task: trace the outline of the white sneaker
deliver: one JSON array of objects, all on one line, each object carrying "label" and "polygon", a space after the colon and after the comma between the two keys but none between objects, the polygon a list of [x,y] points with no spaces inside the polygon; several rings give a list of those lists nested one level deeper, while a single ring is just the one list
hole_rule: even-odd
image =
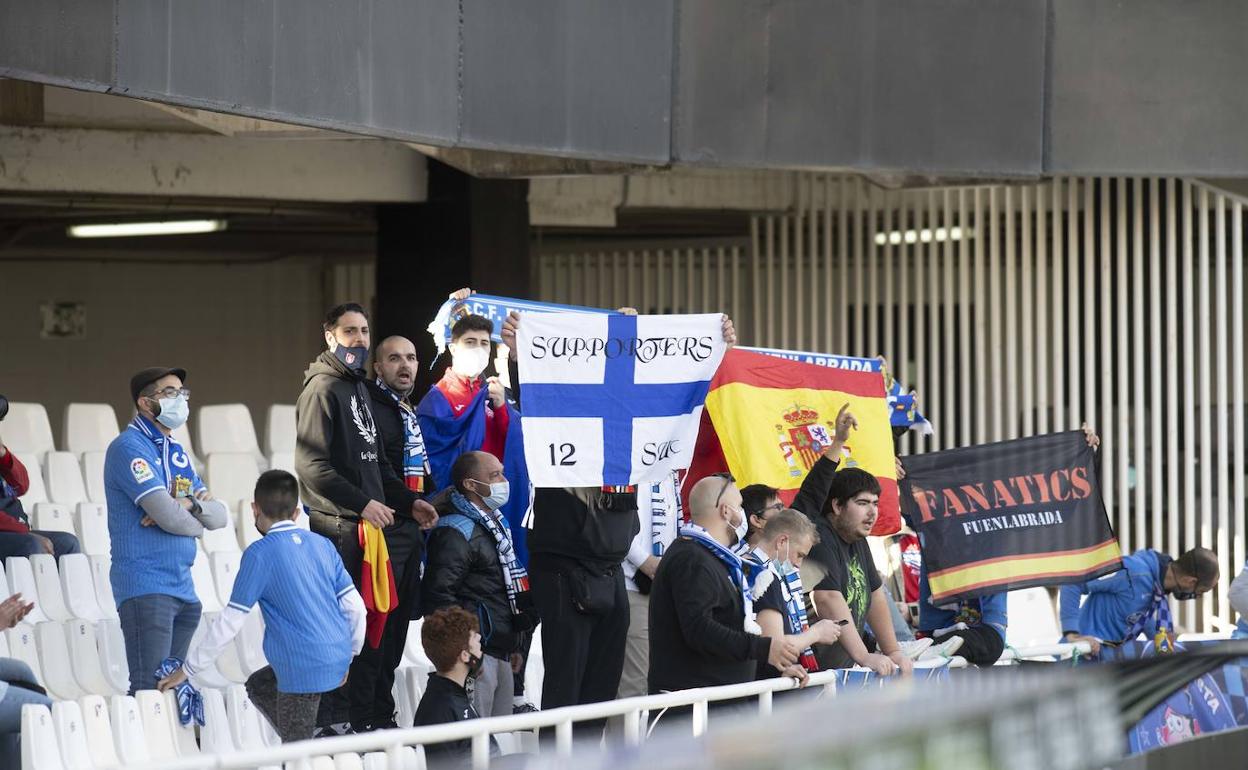
[{"label": "white sneaker", "polygon": [[899,646],[902,652],[911,660],[918,660],[922,654],[932,646],[933,642],[931,638],[923,638],[915,640],[899,642]]},{"label": "white sneaker", "polygon": [[933,646],[921,654],[918,660],[926,660],[942,658],[945,659],[951,658],[962,646],[964,642],[963,638],[959,636],[954,636],[941,643]]}]

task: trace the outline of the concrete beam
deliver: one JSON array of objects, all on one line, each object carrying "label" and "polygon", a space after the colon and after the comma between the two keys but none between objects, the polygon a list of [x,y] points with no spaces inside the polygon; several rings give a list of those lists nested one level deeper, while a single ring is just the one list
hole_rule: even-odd
[{"label": "concrete beam", "polygon": [[420,154],[399,143],[366,140],[277,142],[267,139],[228,137],[200,134],[0,127],[0,191],[24,193],[87,193],[167,196],[227,197],[297,201],[351,202],[422,202],[426,193],[426,161]]}]

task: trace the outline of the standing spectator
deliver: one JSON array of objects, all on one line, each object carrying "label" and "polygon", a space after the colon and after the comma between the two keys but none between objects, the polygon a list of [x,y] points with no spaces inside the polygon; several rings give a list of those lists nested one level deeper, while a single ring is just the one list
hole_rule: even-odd
[{"label": "standing spectator", "polygon": [[1129,641],[1143,635],[1149,640],[1165,633],[1172,643],[1175,632],[1168,596],[1181,601],[1193,599],[1213,589],[1219,577],[1219,567],[1216,554],[1211,550],[1197,547],[1174,559],[1153,549],[1143,549],[1123,558],[1121,570],[1096,580],[1062,586],[1059,595],[1060,616],[1065,641],[1085,641],[1091,643],[1093,654],[1097,654],[1101,643]]},{"label": "standing spectator", "polygon": [[29,478],[26,468],[16,456],[0,441],[0,561],[11,556],[25,557],[45,553],[54,555],[57,559],[64,554],[80,552],[79,542],[73,533],[31,530],[28,517],[19,498],[26,493],[29,487]]},{"label": "standing spectator", "polygon": [[[433,508],[408,487],[383,458],[386,450],[375,423],[365,382],[365,367],[370,341],[367,315],[359,304],[349,303],[331,308],[322,327],[327,349],[309,366],[296,407],[297,435],[295,465],[313,531],[326,537],[335,545],[348,573],[366,598],[371,588],[364,586],[364,543],[370,535],[366,523],[385,532],[394,527],[396,518],[413,518],[423,528],[431,527],[437,518]],[[395,662],[400,657],[410,618],[390,618],[374,609],[369,616],[370,636],[362,652],[354,659],[346,686],[322,698],[318,725],[320,735],[367,731],[396,725],[393,690]],[[397,552],[388,561],[410,566],[411,552]],[[401,606],[412,598],[400,595],[397,603]]]},{"label": "standing spectator", "polygon": [[[427,460],[424,440],[411,399],[419,363],[414,344],[404,337],[393,336],[384,340],[374,349],[374,379],[366,382],[382,450],[380,459],[410,492],[428,497],[434,488]],[[389,554],[399,601],[386,625],[381,662],[381,671],[394,671],[400,665],[407,642],[411,621],[421,616],[421,567],[425,553],[425,538],[419,522],[409,516],[396,516],[393,524],[383,531]]]},{"label": "standing spectator", "polygon": [[246,682],[247,694],[285,743],[312,738],[321,695],[340,686],[345,680],[352,657],[363,647],[365,632],[365,606],[333,546],[324,537],[301,530],[294,522],[300,511],[297,479],[284,470],[269,470],[256,481],[252,505],[256,528],[263,536],[244,551],[229,602],[182,665],[158,684],[161,690],[171,689],[189,678],[194,686],[197,674],[209,667],[243,627],[252,607],[258,602],[265,623],[264,650],[270,664],[252,674]]},{"label": "standing spectator", "polygon": [[647,487],[649,493],[639,494],[639,531],[633,540],[623,564],[629,609],[629,619],[624,662],[618,694],[620,698],[646,695],[648,690],[649,654],[649,597],[654,576],[662,557],[675,538],[683,519],[680,492],[679,473],[673,472],[669,478]]},{"label": "standing spectator", "polygon": [[460,606],[478,615],[485,657],[471,697],[478,713],[485,717],[512,714],[514,682],[513,674],[522,667],[524,638],[535,626],[527,572],[517,558],[506,521],[497,512],[511,494],[500,460],[487,452],[472,452],[462,455],[451,468],[452,487],[439,503],[439,522],[431,533],[424,587],[424,607],[429,613],[448,606]]},{"label": "standing spectator", "polygon": [[[425,618],[421,630],[424,651],[434,667],[415,714],[414,725],[418,727],[462,721],[479,717],[467,691],[468,681],[476,677],[484,659],[477,617],[460,607],[451,606],[440,609]],[[426,745],[425,754],[430,764],[468,758],[471,750],[471,739]],[[498,749],[491,736],[491,755],[497,755]]]},{"label": "standing spectator", "polygon": [[777,669],[804,679],[804,674],[794,667],[801,649],[788,637],[764,637],[754,620],[753,599],[741,557],[732,549],[745,535],[747,524],[740,493],[729,474],[718,474],[698,481],[689,496],[690,523],[680,529],[680,538],[668,549],[657,570],[651,597],[649,691],[654,693],[745,682],[755,679],[758,665],[768,663]]},{"label": "standing spectator", "polygon": [[[913,664],[900,648],[893,630],[889,597],[884,590],[866,539],[877,519],[880,490],[878,479],[860,468],[846,468],[836,473],[829,491],[825,516],[816,522],[821,538],[804,564],[803,583],[812,586],[812,601],[819,617],[844,622],[839,642],[833,645],[819,645],[815,650],[820,667],[825,669],[846,668],[858,664],[887,677],[899,671],[909,674]],[[867,622],[874,633],[879,652],[871,650],[861,632]]]},{"label": "standing spectator", "polygon": [[130,675],[130,692],[155,687],[157,670],[168,656],[183,659],[202,613],[191,577],[191,568],[197,553],[197,538],[206,529],[220,529],[229,523],[228,509],[223,502],[212,499],[185,451],[171,435],[188,418],[190,391],[184,387],[187,372],[181,368],[155,367],[142,370],[130,379],[130,395],[138,414],[109,446],[105,456],[104,472],[112,559],[110,577],[125,643]]},{"label": "standing spectator", "polygon": [[[0,767],[17,768],[22,766],[20,738],[21,734],[21,712],[24,705],[41,705],[51,708],[52,701],[37,681],[33,672],[26,663],[14,658],[0,658]],[[34,607],[34,603],[24,603],[20,594],[14,594],[0,603],[0,632],[15,627]]]},{"label": "standing spectator", "polygon": [[[803,514],[788,508],[770,516],[760,534],[758,549],[769,557],[767,566],[773,578],[753,605],[762,635],[769,638],[789,638],[800,652],[798,664],[806,673],[819,670],[811,646],[817,644],[831,645],[839,640],[841,626],[829,619],[818,620],[812,627],[808,622],[805,607],[805,594],[801,584],[799,570],[819,538],[815,524]],[[783,673],[768,662],[759,662],[757,679],[778,678]]]}]

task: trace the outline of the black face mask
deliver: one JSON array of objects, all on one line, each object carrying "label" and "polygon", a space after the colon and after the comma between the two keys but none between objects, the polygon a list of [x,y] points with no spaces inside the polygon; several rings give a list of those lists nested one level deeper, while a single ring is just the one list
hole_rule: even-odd
[{"label": "black face mask", "polygon": [[469,678],[475,679],[479,675],[483,665],[483,657],[474,655],[469,652],[469,662],[468,660],[469,669],[468,674]]},{"label": "black face mask", "polygon": [[364,370],[369,348],[363,346],[357,347],[349,347],[339,344],[332,353],[349,368],[353,370],[360,371]]},{"label": "black face mask", "polygon": [[1171,593],[1175,600],[1182,601],[1186,601],[1195,599],[1198,597],[1198,593],[1194,591],[1175,591]]}]

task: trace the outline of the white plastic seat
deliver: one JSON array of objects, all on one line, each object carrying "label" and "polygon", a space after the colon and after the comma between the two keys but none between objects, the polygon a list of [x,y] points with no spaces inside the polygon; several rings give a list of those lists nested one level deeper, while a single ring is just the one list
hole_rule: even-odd
[{"label": "white plastic seat", "polygon": [[85,486],[80,465],[77,457],[73,452],[59,451],[51,451],[44,458],[44,471],[47,494],[51,502],[72,506],[87,499]]},{"label": "white plastic seat", "polygon": [[0,658],[14,657],[10,654],[8,638],[4,633],[0,633]]},{"label": "white plastic seat", "polygon": [[178,714],[178,707],[176,694],[172,689],[159,694],[164,698],[165,711],[169,714],[174,736],[175,749],[180,757],[197,756],[201,752],[195,734],[196,726],[193,721],[186,725],[181,724]]},{"label": "white plastic seat", "polygon": [[262,718],[261,723],[262,735],[266,745],[270,747],[274,747],[282,745],[282,741],[272,724],[266,718]]},{"label": "white plastic seat", "polygon": [[74,770],[91,770],[99,766],[94,760],[88,744],[83,716],[78,702],[70,700],[56,702],[52,705],[51,712],[62,758],[65,765]]},{"label": "white plastic seat", "polygon": [[202,547],[198,547],[195,559],[192,566],[191,575],[196,594],[202,605],[202,611],[206,613],[218,613],[223,609],[224,605],[213,581],[211,567],[209,559]]},{"label": "white plastic seat", "polygon": [[364,770],[364,764],[360,755],[353,753],[341,753],[334,756],[335,766],[335,770]]},{"label": "white plastic seat", "polygon": [[85,736],[89,751],[97,770],[110,770],[119,766],[120,762],[115,745],[109,712],[108,700],[98,695],[88,695],[79,701]]},{"label": "white plastic seat", "polygon": [[228,521],[224,527],[213,530],[205,529],[200,538],[204,550],[211,554],[219,552],[237,552],[241,549],[234,523],[234,514],[227,511]]},{"label": "white plastic seat", "polygon": [[104,451],[119,432],[115,411],[109,403],[71,403],[66,407],[63,434],[63,447],[77,456],[90,451]]},{"label": "white plastic seat", "polygon": [[264,628],[262,616],[258,608],[254,608],[248,615],[236,639],[236,643],[243,668],[249,675],[267,666],[268,662],[263,651],[263,644]]},{"label": "white plastic seat", "polygon": [[1010,622],[1007,628],[1007,644],[1019,648],[1040,644],[1052,644],[1058,642],[1061,636],[1060,625],[1057,618],[1052,601],[1046,588],[1038,587],[1008,592],[1007,597],[1007,610]]},{"label": "white plastic seat", "polygon": [[296,442],[296,406],[287,404],[273,404],[268,407],[266,414],[266,451],[271,455],[278,453],[294,453]]},{"label": "white plastic seat", "polygon": [[241,452],[256,456],[261,454],[254,425],[248,408],[243,404],[236,403],[205,406],[199,409],[196,418],[198,449],[206,456],[221,452]]},{"label": "white plastic seat", "polygon": [[139,764],[155,759],[170,759],[169,755],[157,757],[153,756],[148,744],[142,716],[136,698],[128,695],[119,695],[112,698],[110,702],[110,719],[112,732],[119,760],[125,765]]},{"label": "white plastic seat", "polygon": [[49,620],[66,621],[73,617],[66,605],[55,557],[49,554],[39,554],[29,557],[38,596],[38,603]]},{"label": "white plastic seat", "polygon": [[65,555],[61,557],[58,571],[65,604],[72,618],[90,621],[99,621],[107,616],[99,605],[91,571],[91,567],[88,557],[83,553]]},{"label": "white plastic seat", "polygon": [[262,749],[265,745],[260,723],[264,718],[251,702],[243,685],[236,685],[226,690],[225,696],[228,719],[235,744],[241,750]]},{"label": "white plastic seat", "polygon": [[[205,685],[210,688],[225,689],[233,684],[246,682],[246,676],[238,659],[234,644],[229,644],[215,662],[206,669],[197,674],[197,685]],[[196,649],[211,624],[215,621],[219,613],[202,613],[200,620],[188,649]]]},{"label": "white plastic seat", "polygon": [[387,755],[383,752],[369,752],[364,755],[363,760],[363,770],[388,770],[388,766]]},{"label": "white plastic seat", "polygon": [[[43,477],[41,460],[33,454],[21,452],[10,448],[14,455],[26,468],[29,479],[29,485],[25,494],[19,497],[24,510],[32,512],[36,504],[49,502]],[[5,436],[7,441],[7,430]]]},{"label": "white plastic seat", "polygon": [[200,748],[205,754],[221,754],[236,751],[237,747],[231,733],[223,694],[221,690],[209,688],[201,691],[203,699],[205,723],[200,732],[201,742]]},{"label": "white plastic seat", "polygon": [[115,601],[111,586],[111,559],[106,555],[95,556],[95,554],[88,557],[91,567],[91,572],[98,605],[107,618],[117,619],[118,615]]},{"label": "white plastic seat", "polygon": [[269,456],[269,465],[270,469],[279,470],[283,470],[295,475],[295,456],[292,448],[290,451],[278,452],[272,452]]},{"label": "white plastic seat", "polygon": [[[233,452],[218,452],[207,455],[206,468],[207,484],[213,496],[226,501],[233,501],[252,498],[256,481],[261,471],[255,455],[247,453]],[[240,510],[240,519],[242,513],[251,513],[249,508]]]},{"label": "white plastic seat", "polygon": [[97,648],[99,649],[101,667],[110,686],[115,692],[125,693],[129,691],[130,680],[128,662],[126,655],[124,636],[118,619],[112,618],[98,622],[95,626]]},{"label": "white plastic seat", "polygon": [[411,697],[410,691],[406,684],[405,667],[400,667],[396,672],[392,690],[392,694],[396,707],[398,725],[413,725],[416,704]]},{"label": "white plastic seat", "polygon": [[217,552],[209,555],[213,579],[220,599],[223,604],[228,604],[241,562],[241,552],[236,550],[232,552]]},{"label": "white plastic seat", "polygon": [[21,718],[21,762],[23,770],[60,770],[66,767],[62,757],[51,712],[48,707],[40,704],[27,704],[22,707]]},{"label": "white plastic seat", "polygon": [[54,531],[65,532],[76,535],[71,508],[67,505],[45,502],[34,504],[33,511],[29,509],[32,529],[43,531]]},{"label": "white plastic seat", "polygon": [[91,502],[103,505],[107,502],[104,477],[105,451],[85,452],[82,457],[82,466],[87,499]]},{"label": "white plastic seat", "polygon": [[81,502],[76,507],[74,517],[76,530],[82,552],[89,555],[109,555],[111,551],[111,537],[108,528],[107,510],[103,504],[91,502]]},{"label": "white plastic seat", "polygon": [[320,755],[322,756],[307,757],[306,762],[303,760],[292,760],[285,763],[284,770],[336,770],[336,766],[332,756]]},{"label": "white plastic seat", "polygon": [[6,632],[10,656],[27,664],[40,684],[44,684],[44,679],[40,664],[34,626],[27,622],[21,622]]},{"label": "white plastic seat", "polygon": [[[8,448],[20,457],[26,455],[41,458],[46,453],[55,449],[50,422],[46,409],[42,404],[25,402],[10,402],[9,411],[4,423],[4,442]],[[21,460],[26,463],[25,456]]]},{"label": "white plastic seat", "polygon": [[75,680],[86,693],[102,696],[110,696],[116,694],[123,694],[127,690],[116,687],[106,674],[104,654],[100,646],[95,623],[87,620],[75,619],[65,624],[69,655]]},{"label": "white plastic seat", "polygon": [[413,665],[401,669],[403,676],[403,683],[408,697],[413,705],[413,713],[418,708],[428,681],[428,676],[431,669],[420,665]]},{"label": "white plastic seat", "polygon": [[25,601],[34,602],[35,606],[26,617],[26,621],[32,625],[49,619],[42,606],[30,560],[25,557],[8,557],[5,562],[5,571],[11,593],[21,593]]},{"label": "white plastic seat", "polygon": [[156,761],[172,760],[179,756],[178,741],[175,732],[176,712],[169,709],[163,693],[155,690],[140,690],[134,695],[137,706],[150,759]]},{"label": "white plastic seat", "polygon": [[35,636],[39,651],[42,670],[44,676],[43,683],[50,695],[57,699],[75,699],[88,694],[78,683],[73,676],[73,667],[67,643],[64,623],[56,621],[46,621],[38,624],[35,628]]}]

